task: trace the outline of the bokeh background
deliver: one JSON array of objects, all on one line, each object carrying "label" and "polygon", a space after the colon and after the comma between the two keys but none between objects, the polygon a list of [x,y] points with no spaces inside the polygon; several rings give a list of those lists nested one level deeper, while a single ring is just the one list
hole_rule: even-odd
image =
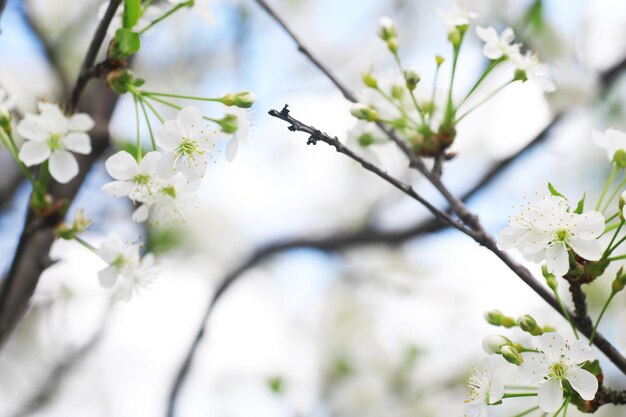
[{"label": "bokeh background", "polygon": [[[306,146],[306,136],[291,133],[266,111],[289,104],[293,115],[343,140],[354,125],[346,99],[297,51],[291,39],[251,0],[197,0],[196,8],[176,14],[143,38],[142,49],[131,66],[149,90],[208,96],[243,90],[255,92],[259,101],[248,114],[249,136],[232,163],[220,156],[208,172],[201,190],[201,205],[182,226],[150,235],[151,249],[169,249],[161,255],[163,272],[153,285],[130,302],[111,305],[109,293],[98,285],[99,258],[73,243],[57,242],[50,256],[59,261],[44,273],[28,314],[0,355],[0,416],[104,416],[131,417],[164,415],[170,387],[215,289],[222,278],[265,244],[302,238],[315,239],[362,230],[402,231],[431,218],[422,207],[326,146]],[[483,312],[496,307],[513,316],[529,313],[567,333],[567,325],[490,253],[454,231],[443,230],[387,244],[346,246],[332,251],[305,249],[286,251],[252,267],[226,292],[215,309],[178,404],[177,416],[274,417],[463,416],[464,383],[471,369],[482,361],[481,339],[486,335],[503,332],[484,323]],[[514,28],[519,38],[551,65],[559,90],[547,96],[530,83],[511,86],[461,123],[454,149],[459,155],[445,169],[444,180],[461,195],[495,164],[518,152],[558,116],[545,138],[468,201],[491,231],[497,233],[526,198],[545,193],[548,180],[576,201],[585,193],[594,202],[610,168],[604,153],[590,142],[591,129],[624,128],[626,87],[618,71],[602,76],[626,59],[626,5],[620,0],[478,0],[467,2],[480,13],[478,24]],[[372,66],[379,79],[398,77],[392,59],[376,35],[379,17],[387,15],[397,21],[403,62],[416,66],[427,85],[432,81],[435,54],[451,57],[445,27],[436,11],[450,7],[449,0],[275,0],[271,2],[315,54],[356,91],[361,91],[360,74]],[[100,1],[10,0],[0,23],[0,84],[17,98],[20,113],[34,111],[37,100],[60,101],[76,76],[96,24]],[[71,209],[84,208],[95,223],[85,237],[96,244],[113,231],[133,241],[147,232],[130,221],[131,205],[107,197],[99,188],[109,180],[101,160],[93,169]],[[30,187],[19,181],[8,157],[0,150],[0,273],[7,272],[23,222]],[[457,88],[466,91],[486,63],[480,41],[470,32],[460,58]],[[113,149],[134,140],[135,127],[132,98],[120,97],[109,125]],[[375,150],[381,164],[438,203],[444,203],[410,171],[392,146]],[[612,305],[602,330],[611,340],[626,306],[623,296]],[[608,277],[588,287],[594,318],[610,286]],[[495,416],[511,416],[533,404],[513,399],[491,410]],[[605,362],[606,379],[615,387],[626,388],[623,376]],[[597,415],[623,417],[625,411],[607,405]],[[208,104],[205,112],[219,116],[223,108]],[[495,73],[487,88],[508,75]],[[450,70],[444,65],[440,80],[448,80]],[[522,333],[505,333],[523,339]]]}]

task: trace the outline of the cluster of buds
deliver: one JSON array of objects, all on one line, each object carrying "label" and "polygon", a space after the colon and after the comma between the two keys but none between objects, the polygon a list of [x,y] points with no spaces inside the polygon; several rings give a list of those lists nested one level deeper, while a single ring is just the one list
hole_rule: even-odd
[{"label": "cluster of buds", "polygon": [[396,28],[393,20],[387,17],[380,18],[379,32],[379,36],[387,45],[389,50],[395,55],[398,50],[398,36]]}]

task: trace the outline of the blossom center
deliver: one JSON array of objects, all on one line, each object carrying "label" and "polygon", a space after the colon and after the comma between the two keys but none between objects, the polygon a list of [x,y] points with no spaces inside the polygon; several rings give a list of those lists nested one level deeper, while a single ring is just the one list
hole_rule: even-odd
[{"label": "blossom center", "polygon": [[198,141],[187,137],[183,137],[181,142],[175,152],[176,156],[193,156],[194,154],[198,154],[202,155],[205,151],[198,147]]},{"label": "blossom center", "polygon": [[174,187],[172,186],[166,186],[168,187],[163,187],[161,190],[162,193],[174,199],[176,198],[176,191]]},{"label": "blossom center", "polygon": [[554,376],[559,379],[563,379],[566,377],[568,368],[562,362],[558,362],[551,365],[550,366],[550,370],[553,376]]},{"label": "blossom center", "polygon": [[119,271],[120,270],[129,264],[129,259],[124,256],[125,255],[119,254],[111,264],[113,266]]},{"label": "blossom center", "polygon": [[53,133],[55,134],[51,134],[48,138],[47,143],[49,147],[52,151],[57,151],[62,149],[63,147],[62,136],[57,133]]},{"label": "blossom center", "polygon": [[147,186],[149,183],[151,179],[152,178],[148,175],[144,174],[139,174],[133,177],[133,182],[138,185]]},{"label": "blossom center", "polygon": [[562,230],[557,230],[556,233],[557,241],[562,242],[566,241],[569,235],[569,231],[564,229],[560,229]]}]

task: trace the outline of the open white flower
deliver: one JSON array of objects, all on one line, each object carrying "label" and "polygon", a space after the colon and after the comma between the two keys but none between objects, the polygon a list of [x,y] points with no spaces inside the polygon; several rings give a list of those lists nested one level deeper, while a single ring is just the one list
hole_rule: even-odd
[{"label": "open white flower", "polygon": [[510,56],[511,61],[515,66],[518,71],[522,71],[525,75],[526,78],[536,84],[539,88],[545,92],[552,92],[556,90],[556,86],[550,77],[548,67],[540,62],[536,54],[530,51],[526,51],[526,53],[522,55],[519,51],[516,53],[512,53]]},{"label": "open white flower", "polygon": [[67,183],[79,173],[78,161],[69,151],[81,154],[89,154],[92,148],[87,132],[95,125],[89,114],[77,114],[67,117],[62,113],[58,105],[46,103],[39,103],[40,115],[28,114],[17,124],[17,131],[26,141],[22,146],[19,152],[19,158],[27,166],[37,165],[49,159],[49,170],[52,177],[60,183]]},{"label": "open white flower", "polygon": [[145,287],[153,281],[156,276],[157,272],[153,255],[148,254],[141,258],[139,244],[127,243],[123,242],[117,235],[110,235],[108,241],[102,244],[98,251],[98,255],[109,265],[98,272],[100,284],[106,288],[114,288],[117,284],[116,299],[122,299],[129,301],[140,287]]},{"label": "open white flower", "polygon": [[626,152],[626,133],[620,131],[615,129],[607,129],[604,134],[596,130],[592,131],[592,139],[596,145],[604,149],[607,153],[608,161],[613,161],[616,153],[619,151]]},{"label": "open white flower", "polygon": [[504,387],[502,382],[494,373],[493,366],[489,358],[485,358],[481,370],[474,369],[469,379],[467,386],[470,390],[465,401],[466,407],[465,417],[486,417],[487,413],[487,406],[498,402],[503,399],[504,391]]},{"label": "open white flower", "polygon": [[598,380],[593,374],[581,368],[583,362],[595,360],[592,350],[584,340],[577,340],[569,345],[558,333],[545,333],[539,337],[539,347],[541,352],[522,352],[523,363],[518,368],[519,376],[531,383],[539,383],[538,398],[540,408],[546,412],[553,412],[559,408],[563,401],[563,381],[567,381],[571,386],[583,399],[588,401],[593,400],[598,389]]},{"label": "open white flower", "polygon": [[503,57],[508,57],[514,54],[519,54],[520,44],[514,44],[512,43],[515,37],[513,29],[507,27],[499,36],[493,27],[486,28],[479,26],[476,29],[478,37],[486,43],[483,48],[483,52],[486,57],[492,60],[497,60]]},{"label": "open white flower", "polygon": [[526,258],[535,262],[539,262],[545,259],[549,272],[557,276],[564,276],[569,270],[569,248],[586,260],[595,261],[600,259],[602,252],[601,244],[596,239],[603,233],[605,226],[604,217],[600,212],[590,211],[579,214],[568,212],[567,200],[561,197],[550,196],[533,205],[528,206],[518,215],[510,219],[509,226],[501,232],[498,242],[498,247],[503,250],[517,247]]},{"label": "open white flower", "polygon": [[478,17],[478,14],[470,10],[467,6],[463,0],[458,0],[450,11],[446,12],[442,10],[438,10],[438,13],[442,18],[447,26],[452,29],[461,26],[469,25],[470,21]]},{"label": "open white flower", "polygon": [[138,164],[132,155],[125,151],[120,151],[106,159],[105,166],[110,176],[117,180],[106,184],[102,187],[105,192],[114,197],[128,197],[134,201],[140,201],[144,195],[152,193],[157,181],[156,170],[156,166],[161,157],[160,153],[155,151],[147,153]]},{"label": "open white flower", "polygon": [[179,112],[176,119],[168,121],[158,128],[155,134],[156,144],[166,151],[157,165],[157,172],[164,178],[171,178],[179,171],[190,181],[203,177],[206,171],[211,152],[216,149],[217,134],[206,127],[201,110],[196,107],[186,107]]},{"label": "open white flower", "polygon": [[153,225],[157,225],[162,223],[169,224],[173,224],[186,221],[186,213],[189,208],[197,206],[197,197],[195,193],[202,183],[198,180],[194,181],[189,181],[180,173],[167,180],[160,180],[157,185],[154,192],[149,195],[145,195],[137,200],[143,203],[132,215],[133,220],[137,222],[142,222],[148,220]]}]

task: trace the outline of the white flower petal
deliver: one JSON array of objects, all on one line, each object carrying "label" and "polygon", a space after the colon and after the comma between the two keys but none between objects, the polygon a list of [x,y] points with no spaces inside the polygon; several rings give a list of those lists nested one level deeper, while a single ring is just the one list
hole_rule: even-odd
[{"label": "white flower petal", "polygon": [[518,368],[518,373],[521,378],[531,383],[537,383],[543,380],[549,373],[549,364],[546,359],[545,355],[535,352],[523,352],[521,354],[523,361]]},{"label": "white flower petal", "polygon": [[589,345],[587,341],[581,340],[576,340],[570,344],[570,362],[573,364],[580,364],[587,361],[592,361],[596,359],[596,356],[593,349]]},{"label": "white flower petal", "polygon": [[91,117],[87,114],[83,113],[73,114],[69,119],[69,129],[73,131],[86,132],[92,129],[95,123]]},{"label": "white flower petal", "polygon": [[166,121],[163,125],[158,127],[155,133],[155,140],[158,146],[163,149],[167,151],[173,151],[177,149],[186,133],[182,131],[177,121]]},{"label": "white flower petal", "polygon": [[71,151],[81,154],[87,154],[91,153],[92,148],[89,136],[85,133],[77,132],[71,132],[65,136],[63,143],[65,148]]},{"label": "white flower petal", "polygon": [[149,211],[149,206],[146,204],[142,204],[133,212],[132,216],[132,220],[139,223],[146,221],[148,219]]},{"label": "white flower petal", "polygon": [[28,140],[42,142],[47,140],[50,135],[50,133],[43,122],[40,117],[32,114],[28,114],[17,124],[17,131],[19,135]]},{"label": "white flower petal", "polygon": [[571,228],[572,232],[578,237],[589,240],[598,238],[605,230],[605,220],[603,214],[597,211],[588,211],[574,216]]},{"label": "white flower petal", "polygon": [[567,378],[574,390],[585,400],[590,401],[594,399],[598,388],[598,380],[593,374],[579,367],[572,367],[567,374]]},{"label": "white flower petal", "polygon": [[546,412],[554,412],[562,405],[563,401],[563,396],[562,387],[560,381],[555,379],[550,379],[539,387],[538,391],[538,395],[539,405],[542,410]]},{"label": "white flower petal", "polygon": [[122,197],[126,197],[130,195],[134,187],[131,181],[113,181],[106,184],[102,187],[102,190],[111,196],[117,198]]},{"label": "white flower petal", "polygon": [[558,243],[549,247],[546,252],[546,259],[547,267],[548,271],[556,276],[561,277],[565,275],[569,270],[569,257],[568,252],[564,244]]},{"label": "white flower petal", "polygon": [[177,161],[180,159],[176,157],[175,152],[169,152],[162,155],[156,165],[156,171],[159,176],[165,179],[172,178],[177,171]]},{"label": "white flower petal", "polygon": [[22,146],[19,152],[18,156],[21,161],[27,166],[31,166],[39,164],[46,160],[50,157],[51,151],[48,145],[44,142],[26,141]]},{"label": "white flower petal", "polygon": [[592,261],[596,261],[600,259],[602,255],[602,247],[599,241],[595,240],[586,240],[575,238],[571,238],[568,242],[572,249],[580,256],[584,259]]},{"label": "white flower petal", "polygon": [[50,174],[58,183],[64,184],[68,182],[76,176],[79,172],[79,167],[76,158],[69,152],[62,150],[51,153],[49,161],[49,168]]},{"label": "white flower petal", "polygon": [[117,180],[131,180],[136,174],[138,170],[135,158],[125,151],[120,151],[106,159],[105,165],[106,169],[110,176]]},{"label": "white flower petal", "polygon": [[143,157],[139,164],[139,173],[147,175],[152,175],[156,170],[156,166],[159,160],[161,159],[162,155],[161,153],[156,151],[152,151],[143,156]]},{"label": "white flower petal", "polygon": [[108,266],[98,272],[99,281],[102,286],[106,288],[112,288],[115,284],[117,280],[118,274],[117,269],[113,266]]},{"label": "white flower petal", "polygon": [[562,357],[568,354],[568,350],[565,341],[561,335],[555,332],[551,332],[542,334],[539,338],[539,344],[540,348],[550,363],[560,362]]},{"label": "white flower petal", "polygon": [[186,108],[181,109],[177,116],[176,120],[183,131],[185,135],[195,138],[199,132],[204,124],[203,119],[203,115],[200,109],[194,106],[184,107]]}]

